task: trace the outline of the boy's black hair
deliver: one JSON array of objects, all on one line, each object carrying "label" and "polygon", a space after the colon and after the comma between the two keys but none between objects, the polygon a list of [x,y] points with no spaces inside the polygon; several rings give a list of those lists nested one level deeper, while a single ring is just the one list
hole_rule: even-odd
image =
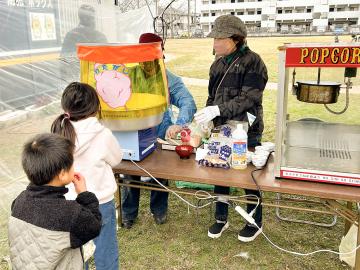
[{"label": "boy's black hair", "polygon": [[47,184],[57,176],[60,174],[61,170],[69,171],[73,164],[74,160],[73,156],[74,150],[74,144],[69,140],[60,135],[48,133],[44,133],[36,136],[25,143],[22,154],[22,166],[30,182],[39,186]]},{"label": "boy's black hair", "polygon": [[56,133],[65,137],[69,139],[74,143],[76,138],[76,133],[73,126],[70,121],[78,121],[87,118],[92,115],[98,114],[99,118],[101,118],[100,107],[100,101],[97,94],[96,90],[91,86],[85,83],[75,82],[71,82],[65,89],[62,95],[61,102],[61,106],[65,113],[56,118],[51,127],[51,132]]}]

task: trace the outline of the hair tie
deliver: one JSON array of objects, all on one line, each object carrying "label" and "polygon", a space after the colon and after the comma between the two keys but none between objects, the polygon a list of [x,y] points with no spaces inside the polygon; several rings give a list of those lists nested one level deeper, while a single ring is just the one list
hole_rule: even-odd
[{"label": "hair tie", "polygon": [[63,128],[65,119],[71,120],[70,119],[70,114],[67,112],[66,112],[63,114],[63,118],[60,124],[60,127]]}]

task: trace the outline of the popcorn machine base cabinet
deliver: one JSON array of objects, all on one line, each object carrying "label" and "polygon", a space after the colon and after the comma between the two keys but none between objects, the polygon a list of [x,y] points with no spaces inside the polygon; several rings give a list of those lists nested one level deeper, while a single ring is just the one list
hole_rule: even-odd
[{"label": "popcorn machine base cabinet", "polygon": [[304,121],[296,121],[287,123],[285,138],[286,143],[283,147],[282,157],[280,169],[280,177],[301,180],[360,186],[360,126],[331,123]]}]

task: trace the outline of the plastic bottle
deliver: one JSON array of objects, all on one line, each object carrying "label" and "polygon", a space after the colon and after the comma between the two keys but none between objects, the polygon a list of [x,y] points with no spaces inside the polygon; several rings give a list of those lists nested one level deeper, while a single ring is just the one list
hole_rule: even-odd
[{"label": "plastic bottle", "polygon": [[247,165],[247,139],[248,139],[246,131],[243,129],[243,125],[241,124],[237,124],[237,127],[233,133],[232,136],[233,141],[232,146],[232,160],[231,164],[232,168],[237,169],[246,169]]}]

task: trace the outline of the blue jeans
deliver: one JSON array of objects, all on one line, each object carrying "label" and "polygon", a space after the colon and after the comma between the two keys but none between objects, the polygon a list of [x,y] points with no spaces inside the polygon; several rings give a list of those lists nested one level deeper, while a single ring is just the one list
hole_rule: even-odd
[{"label": "blue jeans", "polygon": [[[216,202],[216,204],[215,219],[221,221],[227,221],[228,215],[228,204],[219,202]],[[257,208],[253,216],[258,226],[261,227],[262,223],[262,205],[260,204]],[[229,195],[230,193],[230,188],[228,187],[219,186],[215,186],[214,191],[214,193],[219,194]],[[253,138],[249,137],[248,142],[249,147],[254,147],[258,145],[260,145],[261,137],[262,136],[257,136]],[[260,198],[261,193],[257,190],[253,190],[245,189],[245,194],[250,195],[255,195]],[[256,206],[256,204],[247,204],[247,210],[246,208],[247,213],[250,213]],[[249,200],[251,200],[250,197]]]},{"label": "blue jeans", "polygon": [[119,254],[117,238],[116,227],[117,226],[116,217],[115,204],[113,199],[112,201],[99,205],[99,208],[102,215],[102,226],[100,234],[94,241],[96,248],[94,256],[95,260],[95,265],[97,270],[119,270]]},{"label": "blue jeans", "polygon": [[[135,220],[138,215],[140,195],[140,188],[122,187],[122,220]],[[168,192],[155,191],[151,191],[150,204],[150,209],[152,214],[158,216],[162,216],[166,215],[168,207],[168,196],[169,196]],[[140,177],[138,176],[125,175],[124,179],[140,181]],[[161,183],[167,186],[168,185],[168,181],[164,179],[158,179]]]}]

